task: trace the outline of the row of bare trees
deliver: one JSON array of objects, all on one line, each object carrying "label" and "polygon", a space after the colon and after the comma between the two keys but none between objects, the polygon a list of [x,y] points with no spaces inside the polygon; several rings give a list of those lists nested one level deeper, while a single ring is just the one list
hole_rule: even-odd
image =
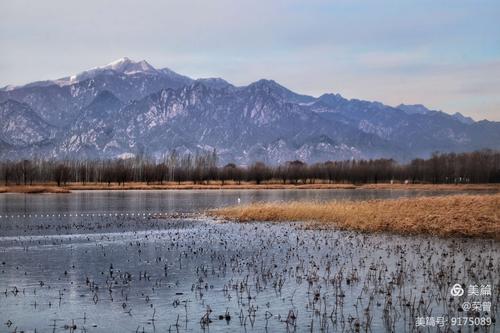
[{"label": "row of bare trees", "polygon": [[337,183],[375,183],[392,181],[418,183],[500,183],[500,152],[488,150],[454,154],[456,153],[434,154],[429,159],[415,159],[406,164],[400,164],[391,159],[331,161],[309,165],[298,160],[289,162],[276,166],[271,166],[258,162],[245,166],[238,166],[232,163],[218,167],[216,153],[180,156],[174,152],[162,161],[155,161],[141,158],[122,160],[97,160],[85,161],[73,160],[63,161],[29,160],[0,162],[0,177],[4,184],[29,184],[56,182],[58,186],[72,182],[87,183],[124,184],[128,182],[162,183],[167,182],[192,182],[200,184],[212,181],[240,183],[244,180],[258,184],[269,181],[295,184],[320,182]]}]

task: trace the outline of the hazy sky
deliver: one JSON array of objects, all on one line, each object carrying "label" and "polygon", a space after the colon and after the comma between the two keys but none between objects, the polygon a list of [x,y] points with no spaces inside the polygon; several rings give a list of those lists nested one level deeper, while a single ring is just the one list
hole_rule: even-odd
[{"label": "hazy sky", "polygon": [[295,91],[316,96],[326,92],[339,93],[346,97],[381,101],[390,105],[402,103],[419,103],[451,113],[458,111],[477,119],[500,120],[500,1],[446,0],[391,1],[357,0],[326,1],[312,0],[303,1],[239,0],[120,1],[16,0],[0,2],[0,86],[62,77],[127,56],[134,60],[146,60],[156,67],[167,67],[194,78],[214,76],[221,77],[237,85],[244,85],[261,78],[273,79]]}]

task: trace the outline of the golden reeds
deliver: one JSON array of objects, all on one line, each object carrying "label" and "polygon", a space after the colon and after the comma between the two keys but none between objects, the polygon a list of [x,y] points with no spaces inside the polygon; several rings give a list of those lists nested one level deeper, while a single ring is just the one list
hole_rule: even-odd
[{"label": "golden reeds", "polygon": [[320,228],[327,227],[368,232],[394,232],[402,234],[426,234],[440,236],[461,236],[491,238],[500,240],[500,193],[491,195],[458,195],[434,197],[425,197],[388,200],[376,200],[356,202],[350,201],[316,202],[284,202],[260,203],[216,209],[208,212],[209,215],[243,222],[248,221],[305,221],[308,227]]}]

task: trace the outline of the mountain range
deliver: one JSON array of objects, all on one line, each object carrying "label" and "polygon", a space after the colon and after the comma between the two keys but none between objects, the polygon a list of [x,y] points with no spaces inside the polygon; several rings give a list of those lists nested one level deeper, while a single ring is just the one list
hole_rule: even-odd
[{"label": "mountain range", "polygon": [[0,89],[0,159],[32,158],[77,159],[124,158],[140,155],[159,160],[174,150],[180,154],[196,153],[216,150],[221,163],[233,162],[244,165],[259,160],[273,165],[295,159],[310,162],[356,158],[393,158],[400,161],[429,156],[433,152],[469,151],[483,148],[500,149],[500,123],[486,120],[476,121],[459,113],[452,114],[427,109],[424,105],[401,105],[394,107],[375,102],[344,98],[338,94],[326,94],[316,97],[296,93],[273,81],[263,79],[245,86],[235,86],[220,78],[193,79],[166,68],[156,69],[145,61],[135,62],[125,57],[105,66],[94,68],[75,75],[55,80],[34,82],[23,86],[7,86]]}]

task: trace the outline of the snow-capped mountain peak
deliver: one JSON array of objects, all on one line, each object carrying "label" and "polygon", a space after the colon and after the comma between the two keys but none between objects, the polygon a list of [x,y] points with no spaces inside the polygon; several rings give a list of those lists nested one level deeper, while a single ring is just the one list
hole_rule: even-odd
[{"label": "snow-capped mountain peak", "polygon": [[133,62],[130,58],[126,57],[123,57],[111,62],[105,66],[102,67],[106,68],[110,68],[112,69],[119,70],[117,69],[125,64],[133,63]]},{"label": "snow-capped mountain peak", "polygon": [[123,57],[110,63],[107,65],[102,67],[98,67],[98,69],[109,69],[125,74],[131,74],[139,72],[146,73],[156,73],[156,69],[147,62],[148,61],[143,60],[136,62],[132,60],[127,57]]},{"label": "snow-capped mountain peak", "polygon": [[[122,57],[103,66],[97,66],[73,75],[53,80],[38,81],[18,86],[10,85],[0,88],[0,91],[7,92],[22,88],[46,87],[56,85],[60,87],[70,86],[81,83],[86,80],[93,79],[104,75],[108,77],[114,76],[116,79],[121,77],[120,81],[128,81],[128,79],[143,80],[148,80],[158,82],[171,81],[174,87],[183,86],[193,81],[191,78],[179,74],[167,68],[157,69],[144,60],[139,61],[135,61],[127,57]],[[165,87],[171,86],[167,82]]]},{"label": "snow-capped mountain peak", "polygon": [[112,62],[104,66],[95,67],[90,69],[71,76],[59,79],[53,82],[61,86],[62,86],[76,83],[87,79],[91,79],[98,75],[111,71],[126,75],[130,75],[138,73],[149,74],[158,74],[157,70],[147,62],[143,60],[137,62],[132,60],[127,57],[123,57]]},{"label": "snow-capped mountain peak", "polygon": [[344,98],[337,94],[325,94],[317,98],[299,94],[271,80],[260,80],[249,85],[236,87],[221,78],[192,79],[165,68],[156,69],[144,61],[134,61],[128,58],[122,58],[113,62],[61,80],[61,86],[54,81],[40,81],[20,87],[8,87],[0,92],[0,158],[19,159],[36,155],[62,159],[79,158],[120,158],[139,154],[153,158],[159,158],[174,150],[180,154],[195,154],[201,150],[212,151],[215,147],[222,163],[248,164],[258,160],[273,164],[299,159],[308,163],[320,161],[357,158],[393,158],[401,160],[430,155],[433,151],[462,151],[486,148],[500,149],[500,123],[485,121],[476,122],[459,114],[452,115],[428,109],[422,105],[401,105],[397,108],[374,102]]}]

